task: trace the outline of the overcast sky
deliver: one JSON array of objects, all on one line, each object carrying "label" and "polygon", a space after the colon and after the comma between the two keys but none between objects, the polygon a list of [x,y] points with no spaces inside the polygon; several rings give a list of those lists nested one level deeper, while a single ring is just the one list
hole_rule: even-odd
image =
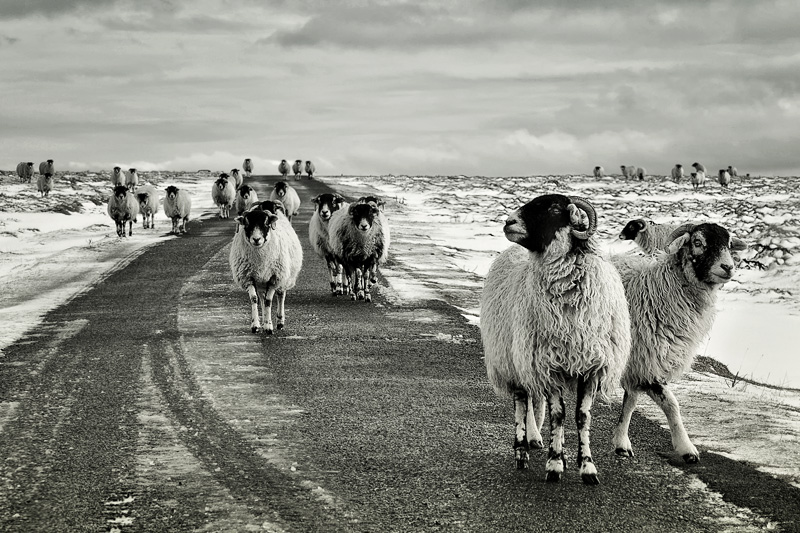
[{"label": "overcast sky", "polygon": [[0,169],[14,169],[19,161],[54,159],[58,170],[109,169],[115,165],[151,170],[229,170],[252,157],[258,173],[274,173],[279,160],[313,159],[319,174],[426,174],[511,175],[589,173],[596,164],[617,173],[621,164],[643,166],[652,174],[667,174],[674,163],[702,162],[711,171],[734,164],[742,173],[800,175],[800,2],[771,0],[640,2],[579,0],[403,1],[334,1],[191,0],[1,0],[0,9]]}]

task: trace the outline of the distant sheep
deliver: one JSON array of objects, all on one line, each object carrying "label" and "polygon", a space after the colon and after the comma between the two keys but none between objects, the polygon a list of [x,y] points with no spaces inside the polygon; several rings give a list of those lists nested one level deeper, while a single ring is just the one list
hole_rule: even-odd
[{"label": "distant sheep", "polygon": [[219,217],[225,219],[229,219],[231,210],[236,200],[236,190],[234,185],[229,179],[228,174],[222,173],[212,186],[212,199],[214,203],[219,209]]},{"label": "distant sheep", "polygon": [[315,210],[309,222],[309,240],[315,253],[326,262],[329,278],[331,293],[335,295],[343,294],[342,272],[343,268],[337,261],[329,244],[329,222],[334,213],[341,209],[345,209],[349,207],[341,195],[333,193],[323,193],[313,199]]},{"label": "distant sheep", "polygon": [[313,178],[312,177],[315,172],[315,167],[312,161],[306,161],[305,164],[305,171],[309,179]]},{"label": "distant sheep", "polygon": [[129,224],[127,236],[132,236],[132,226],[137,220],[139,210],[139,206],[133,194],[124,186],[115,186],[108,202],[107,209],[108,215],[115,221],[117,234],[120,237],[125,237],[125,223]]},{"label": "distant sheep", "polygon": [[115,166],[112,170],[110,178],[111,183],[112,187],[121,186],[125,186],[126,182],[126,177],[125,175],[119,166]]},{"label": "distant sheep", "polygon": [[734,179],[738,178],[738,171],[736,167],[730,166],[729,165],[727,169],[732,179]]},{"label": "distant sheep", "polygon": [[619,240],[633,240],[644,253],[651,256],[660,251],[664,252],[671,241],[669,239],[672,233],[679,226],[672,224],[660,224],[643,219],[636,219],[628,222],[619,235]]},{"label": "distant sheep", "polygon": [[635,176],[638,180],[643,181],[645,180],[646,176],[646,169],[643,167],[636,167],[635,172]]},{"label": "distant sheep", "polygon": [[176,234],[180,233],[182,234],[188,231],[187,225],[191,209],[191,197],[187,190],[177,188],[176,186],[169,186],[165,189],[166,193],[163,204],[165,216],[172,221],[172,228],[171,233]]},{"label": "distant sheep", "polygon": [[291,222],[293,217],[298,214],[301,201],[298,194],[294,188],[285,181],[279,181],[275,184],[270,196],[270,200],[280,200],[286,208],[287,218]]},{"label": "distant sheep", "polygon": [[139,188],[135,194],[139,207],[139,211],[143,218],[143,229],[155,229],[154,218],[159,208],[160,199],[157,190],[151,185],[146,185]]},{"label": "distant sheep", "polygon": [[497,395],[513,397],[515,408],[515,436],[513,444],[517,469],[528,468],[529,449],[544,447],[540,430],[544,418],[543,399],[547,400],[550,416],[550,445],[546,466],[546,481],[560,481],[566,465],[564,447],[565,394],[571,389],[577,391],[576,416],[579,442],[577,462],[583,483],[596,486],[599,482],[590,447],[591,408],[596,396],[607,397],[617,384],[630,350],[630,316],[620,275],[611,263],[600,255],[595,235],[597,216],[588,200],[550,193],[536,198],[508,215],[504,230],[507,239],[515,243],[495,259],[486,277],[481,300],[481,332],[488,378]]},{"label": "distant sheep", "polygon": [[604,176],[604,170],[602,166],[595,166],[593,172],[594,177],[596,178],[600,178]]},{"label": "distant sheep", "polygon": [[706,178],[705,173],[701,171],[691,172],[691,182],[694,191],[698,191],[699,187],[704,186]]},{"label": "distant sheep", "polygon": [[683,180],[684,176],[684,170],[681,164],[676,164],[674,168],[672,169],[671,174],[672,178],[675,183],[679,183]]},{"label": "distant sheep", "polygon": [[694,162],[692,165],[696,172],[701,172],[705,174],[706,172],[706,168],[702,164],[698,162]]},{"label": "distant sheep", "polygon": [[254,204],[258,203],[258,197],[256,191],[248,185],[244,184],[237,189],[235,204],[237,215],[240,216]]},{"label": "distant sheep", "polygon": [[54,161],[51,159],[45,160],[47,161],[40,162],[39,167],[39,174],[43,175],[48,174],[55,175]]},{"label": "distant sheep", "polygon": [[242,168],[244,172],[244,176],[250,178],[253,170],[253,164],[250,158],[246,158],[243,163]]},{"label": "distant sheep", "polygon": [[613,256],[612,261],[621,275],[630,310],[632,339],[631,353],[621,381],[625,391],[621,415],[613,439],[616,453],[623,456],[633,456],[628,427],[640,393],[645,392],[664,411],[670,427],[673,447],[688,464],[699,461],[699,453],[691,442],[683,425],[677,400],[669,387],[669,383],[679,379],[690,366],[700,344],[713,326],[718,289],[733,278],[735,264],[730,251],[746,249],[744,242],[732,237],[726,229],[714,223],[680,225],[670,236],[667,252],[654,258],[636,256],[628,254]]},{"label": "distant sheep", "polygon": [[47,173],[45,174],[39,174],[37,178],[37,189],[40,193],[41,197],[48,197],[51,190],[52,190],[54,177],[53,174]]},{"label": "distant sheep", "polygon": [[287,161],[288,160],[282,159],[278,167],[279,172],[281,176],[286,177],[288,174],[290,167]]},{"label": "distant sheep", "polygon": [[125,186],[127,187],[129,191],[134,192],[138,186],[138,176],[136,168],[130,168],[126,174]]},{"label": "distant sheep", "polygon": [[718,182],[722,187],[726,188],[730,185],[731,181],[731,175],[727,169],[720,169],[718,175]]},{"label": "distant sheep", "polygon": [[297,159],[299,160],[295,160],[294,164],[292,166],[292,170],[294,174],[295,179],[300,179],[302,175],[303,164],[302,160]]},{"label": "distant sheep", "polygon": [[33,162],[19,162],[16,168],[16,172],[18,176],[23,183],[31,183],[34,172]]},{"label": "distant sheep", "polygon": [[240,172],[238,168],[235,168],[230,170],[230,179],[233,180],[234,188],[237,189],[243,184],[243,177]]},{"label": "distant sheep", "polygon": [[[277,294],[277,329],[282,329],[285,325],[285,302],[286,292],[294,287],[302,265],[302,246],[294,230],[286,219],[267,211],[252,209],[235,219],[241,228],[234,236],[229,255],[229,261],[234,282],[248,293],[251,305],[251,332],[256,333],[263,331],[269,334],[273,334],[272,309],[272,300]],[[259,318],[259,303],[263,322]]]},{"label": "distant sheep", "polygon": [[636,167],[632,166],[624,166],[624,165],[620,167],[621,169],[622,177],[626,179],[632,179],[635,177],[636,171]]}]

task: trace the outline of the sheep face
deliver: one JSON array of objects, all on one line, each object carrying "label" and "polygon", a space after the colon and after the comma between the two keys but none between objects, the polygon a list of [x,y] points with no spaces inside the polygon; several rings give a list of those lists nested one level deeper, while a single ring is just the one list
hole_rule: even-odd
[{"label": "sheep face", "polygon": [[344,198],[337,194],[327,193],[323,193],[314,198],[313,201],[315,205],[315,210],[321,219],[326,221],[330,219],[333,213],[339,209],[344,201]]},{"label": "sheep face", "polygon": [[287,183],[282,181],[279,181],[274,185],[274,189],[278,197],[282,198],[286,195],[287,191]]},{"label": "sheep face", "polygon": [[173,200],[175,199],[177,195],[179,190],[178,187],[174,186],[168,186],[165,190],[167,197]]},{"label": "sheep face", "polygon": [[242,198],[246,200],[250,198],[250,196],[253,191],[253,190],[250,186],[246,185],[242,185],[238,190],[239,194]]},{"label": "sheep face", "polygon": [[116,165],[113,169],[115,175],[120,173],[121,171],[121,167],[117,166]]},{"label": "sheep face", "polygon": [[[590,236],[595,231],[596,217],[590,205],[586,207],[593,212],[589,216],[589,230],[584,230],[584,216],[574,203],[577,201],[566,196],[557,194],[541,195],[508,215],[503,231],[507,239],[520,245],[533,252],[542,253],[555,242],[559,244],[560,252],[565,254]],[[583,210],[587,202],[581,200]]]},{"label": "sheep face", "polygon": [[647,230],[648,224],[644,219],[636,219],[628,222],[619,235],[619,240],[635,240],[639,233]]},{"label": "sheep face", "polygon": [[143,212],[146,210],[148,202],[150,196],[149,192],[143,192],[141,193],[137,193],[136,195],[138,202],[140,206],[140,210]]},{"label": "sheep face", "polygon": [[372,228],[375,218],[379,212],[377,207],[368,203],[363,204],[354,204],[349,207],[348,213],[351,218],[352,222],[357,229],[362,232],[367,232]]},{"label": "sheep face", "polygon": [[732,279],[735,269],[735,263],[732,253],[746,249],[747,245],[739,239],[731,237],[728,231],[720,225],[712,223],[705,223],[697,225],[684,225],[673,233],[674,238],[668,248],[668,252],[675,255],[688,280],[708,285],[720,285],[726,283]]},{"label": "sheep face", "polygon": [[223,190],[227,187],[228,183],[227,174],[222,174],[215,182],[215,184],[218,189],[222,191]]},{"label": "sheep face", "polygon": [[258,210],[250,210],[235,219],[244,229],[244,234],[245,238],[250,245],[256,248],[260,248],[266,244],[270,239],[271,231],[275,229],[278,217],[271,212]]},{"label": "sheep face", "polygon": [[116,186],[113,190],[113,194],[119,202],[124,202],[129,190],[124,186]]}]

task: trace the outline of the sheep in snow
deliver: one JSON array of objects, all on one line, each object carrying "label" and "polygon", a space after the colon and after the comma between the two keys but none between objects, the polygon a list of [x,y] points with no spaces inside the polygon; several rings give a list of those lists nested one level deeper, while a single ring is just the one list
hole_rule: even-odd
[{"label": "sheep in snow", "polygon": [[715,304],[719,288],[732,279],[736,267],[731,252],[746,249],[745,243],[731,236],[725,228],[713,223],[682,225],[673,232],[666,252],[653,258],[625,254],[612,257],[612,261],[621,275],[630,310],[632,339],[631,353],[622,377],[624,392],[622,410],[613,438],[616,453],[623,456],[634,456],[628,433],[629,424],[640,393],[645,392],[665,412],[670,428],[673,446],[688,464],[699,461],[698,451],[691,442],[683,425],[677,400],[668,384],[678,379],[690,366],[700,344],[711,328],[715,315]]},{"label": "sheep in snow", "polygon": [[675,183],[679,183],[683,180],[684,176],[684,170],[681,164],[676,164],[674,168],[672,169],[671,174],[672,178]]},{"label": "sheep in snow", "polygon": [[128,172],[125,175],[125,186],[132,192],[134,192],[138,186],[138,176],[136,168],[129,168]]},{"label": "sheep in snow", "polygon": [[117,234],[120,237],[125,237],[125,223],[129,223],[128,236],[132,236],[132,226],[137,220],[139,210],[139,206],[133,194],[124,186],[115,186],[107,206],[107,211],[110,217],[115,221]]},{"label": "sheep in snow", "polygon": [[635,172],[635,177],[639,179],[637,180],[644,181],[646,177],[646,169],[643,167],[636,167]]},{"label": "sheep in snow", "polygon": [[[258,209],[251,209],[235,219],[243,231],[236,231],[231,246],[229,259],[233,280],[248,293],[251,305],[251,332],[256,333],[263,331],[269,334],[273,334],[272,307],[273,298],[277,295],[277,329],[282,329],[285,325],[285,302],[286,292],[294,287],[302,265],[302,248],[298,237],[288,220],[271,212]],[[263,324],[259,318],[259,303],[260,305]]]},{"label": "sheep in snow", "polygon": [[126,179],[125,175],[119,166],[115,166],[112,171],[110,178],[111,183],[112,187],[121,186],[125,186]]},{"label": "sheep in snow", "polygon": [[334,212],[328,224],[328,246],[337,262],[342,265],[344,274],[343,289],[354,299],[372,301],[370,289],[373,282],[372,274],[376,269],[378,264],[386,257],[388,245],[388,228],[381,219],[379,209],[374,203],[355,203],[346,208]]},{"label": "sheep in snow", "polygon": [[165,188],[166,194],[163,204],[165,216],[172,221],[172,228],[171,232],[174,234],[187,232],[186,224],[188,223],[189,217],[191,210],[191,197],[187,191],[172,185]]},{"label": "sheep in snow", "polygon": [[727,169],[720,169],[718,175],[718,181],[721,186],[727,188],[731,182],[731,175]]},{"label": "sheep in snow", "polygon": [[312,178],[315,171],[315,167],[312,161],[306,161],[305,164],[305,171],[308,176],[308,180]]},{"label": "sheep in snow", "polygon": [[622,177],[626,179],[631,179],[635,177],[636,171],[636,167],[634,166],[626,166],[623,165],[619,168],[621,168]]},{"label": "sheep in snow", "polygon": [[275,184],[270,196],[270,200],[279,200],[284,204],[286,211],[288,220],[291,222],[293,217],[298,214],[300,205],[300,199],[298,194],[294,188],[284,181],[280,181]]},{"label": "sheep in snow", "polygon": [[309,240],[315,253],[327,263],[331,293],[335,295],[343,295],[342,273],[343,267],[337,262],[329,243],[329,222],[334,213],[340,209],[349,207],[341,195],[333,193],[324,193],[317,196],[312,200],[315,206],[314,212],[309,222]]},{"label": "sheep in snow", "polygon": [[285,177],[288,175],[289,169],[290,168],[288,163],[286,159],[282,159],[278,167],[279,172],[281,176]]},{"label": "sheep in snow", "polygon": [[52,159],[48,159],[48,160],[40,162],[39,167],[39,174],[43,175],[48,174],[55,175],[54,162]]},{"label": "sheep in snow", "polygon": [[226,219],[230,217],[230,212],[236,200],[236,190],[234,185],[229,179],[228,174],[222,173],[212,186],[212,200],[219,209],[219,217]]},{"label": "sheep in snow", "polygon": [[596,178],[600,178],[604,176],[604,170],[602,166],[595,166],[593,172],[594,177]]},{"label": "sheep in snow", "polygon": [[734,179],[738,178],[738,171],[736,167],[730,166],[729,165],[727,169],[732,179]]},{"label": "sheep in snow", "polygon": [[691,173],[691,183],[694,191],[698,191],[699,187],[704,186],[706,176],[704,172],[700,171]]},{"label": "sheep in snow", "polygon": [[540,430],[544,417],[544,399],[549,407],[551,440],[546,467],[546,481],[559,481],[566,465],[564,446],[565,393],[571,388],[577,391],[576,418],[579,439],[578,458],[579,471],[584,484],[599,484],[590,448],[591,407],[596,397],[607,397],[617,384],[630,350],[630,318],[622,280],[613,265],[599,253],[595,234],[597,217],[593,206],[585,199],[549,193],[536,198],[509,214],[504,229],[506,238],[516,244],[501,253],[493,263],[487,275],[481,299],[481,329],[488,379],[498,395],[512,397],[515,405],[515,436],[513,444],[517,469],[528,468],[529,449],[543,447]]},{"label": "sheep in snow", "polygon": [[388,257],[388,252],[390,245],[390,235],[389,222],[384,214],[385,202],[381,197],[370,195],[368,196],[360,197],[356,203],[371,203],[379,209],[378,217],[383,233],[384,246],[382,256],[380,256],[378,262],[373,264],[372,268],[370,270],[370,280],[373,284],[377,282],[377,268],[379,264],[385,263]]},{"label": "sheep in snow", "polygon": [[706,168],[702,164],[698,162],[694,162],[692,165],[696,172],[701,172],[706,173]]},{"label": "sheep in snow", "polygon": [[248,185],[244,184],[237,189],[235,204],[237,215],[241,216],[242,214],[254,204],[258,203],[258,197],[256,191]]},{"label": "sheep in snow", "polygon": [[636,219],[628,222],[619,235],[619,240],[633,240],[644,253],[651,256],[660,251],[665,251],[670,243],[669,238],[678,225],[670,224],[660,224],[644,219]]},{"label": "sheep in snow", "polygon": [[135,196],[139,206],[139,211],[143,218],[143,229],[155,229],[154,221],[154,217],[159,207],[160,198],[156,189],[151,185],[146,185],[141,187],[136,191]]},{"label": "sheep in snow", "polygon": [[303,166],[302,164],[302,160],[297,159],[299,160],[295,160],[294,164],[292,166],[292,170],[294,174],[295,179],[299,180],[301,178]]},{"label": "sheep in snow", "polygon": [[29,183],[32,181],[32,177],[34,173],[33,162],[19,162],[16,168],[16,172],[21,181],[25,183]]},{"label": "sheep in snow", "polygon": [[229,179],[233,180],[234,185],[234,189],[238,189],[243,183],[243,177],[240,173],[239,169],[235,168],[230,170],[230,177]]},{"label": "sheep in snow", "polygon": [[246,158],[243,163],[242,168],[244,172],[244,176],[249,178],[251,176],[253,169],[253,164],[250,158]]},{"label": "sheep in snow", "polygon": [[49,173],[44,174],[39,174],[37,178],[37,189],[40,193],[42,197],[47,197],[52,189],[53,183],[53,175]]}]

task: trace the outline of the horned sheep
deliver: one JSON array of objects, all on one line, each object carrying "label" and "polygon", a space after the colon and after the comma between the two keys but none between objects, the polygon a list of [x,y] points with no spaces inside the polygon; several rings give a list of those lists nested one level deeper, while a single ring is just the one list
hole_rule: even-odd
[{"label": "horned sheep", "polygon": [[235,206],[237,214],[239,217],[254,204],[258,203],[258,196],[255,190],[248,185],[244,184],[238,188],[236,193]]},{"label": "horned sheep", "polygon": [[517,469],[528,468],[529,449],[543,447],[540,430],[544,417],[544,398],[550,413],[550,447],[546,464],[546,481],[560,481],[566,465],[564,446],[565,393],[570,389],[577,390],[576,419],[579,438],[578,464],[583,483],[593,485],[599,482],[590,447],[591,408],[596,397],[607,397],[617,384],[630,350],[630,316],[620,275],[610,262],[599,253],[595,235],[596,211],[586,199],[549,194],[536,198],[509,214],[504,227],[506,238],[516,244],[501,253],[489,269],[481,299],[481,330],[488,378],[497,395],[513,397],[515,407],[515,436],[513,444]]},{"label": "horned sheep", "polygon": [[159,207],[160,199],[157,190],[151,185],[146,185],[139,188],[135,194],[137,200],[139,205],[139,211],[143,218],[143,229],[155,229],[154,219]]},{"label": "horned sheep", "polygon": [[301,201],[297,192],[291,185],[284,181],[277,181],[270,195],[270,200],[280,200],[285,207],[288,219],[291,223],[293,216],[298,214]]},{"label": "horned sheep", "polygon": [[[282,329],[285,325],[285,302],[286,292],[294,287],[302,265],[302,247],[298,237],[288,220],[271,212],[258,209],[250,209],[235,219],[242,230],[235,233],[229,255],[229,262],[234,282],[248,293],[251,306],[251,332],[256,333],[263,331],[269,334],[273,334],[272,307],[273,298],[277,295],[277,329]],[[259,303],[261,310],[261,320],[259,316]]]},{"label": "horned sheep", "polygon": [[128,236],[132,236],[132,231],[133,223],[137,222],[139,206],[133,194],[124,186],[115,186],[107,206],[107,211],[109,215],[115,222],[118,237],[125,237],[125,222],[129,225],[128,232]]},{"label": "horned sheep", "polygon": [[229,179],[228,174],[222,173],[212,186],[212,200],[219,209],[219,217],[226,219],[230,217],[230,212],[236,200],[236,190],[234,185]]},{"label": "horned sheep", "polygon": [[191,197],[187,190],[177,188],[179,187],[172,185],[165,188],[166,194],[163,204],[165,216],[172,221],[172,234],[184,233],[189,230],[186,228],[191,210]]},{"label": "horned sheep", "polygon": [[660,251],[664,251],[670,243],[669,237],[678,226],[673,224],[660,224],[644,219],[636,219],[628,222],[619,235],[620,240],[633,240],[643,252],[648,255],[654,255]]},{"label": "horned sheep", "polygon": [[733,278],[735,267],[731,252],[747,248],[741,240],[731,237],[726,229],[714,223],[681,225],[670,235],[667,252],[652,258],[625,254],[611,257],[621,276],[631,315],[631,352],[621,380],[625,392],[619,421],[614,433],[613,444],[619,456],[634,456],[628,433],[629,424],[640,393],[644,392],[663,410],[669,423],[673,447],[688,464],[699,461],[699,453],[691,442],[683,425],[677,400],[669,386],[689,368],[699,345],[712,326],[715,315],[715,304],[719,288]]},{"label": "horned sheep", "polygon": [[16,172],[18,176],[23,183],[29,183],[32,181],[32,177],[34,173],[33,162],[19,162],[16,168]]},{"label": "horned sheep", "polygon": [[312,200],[315,206],[314,212],[309,222],[309,240],[313,249],[317,255],[325,261],[328,269],[330,288],[333,295],[343,295],[342,271],[344,267],[337,261],[329,244],[329,223],[334,213],[341,209],[350,207],[341,195],[333,193],[324,193],[317,196]]}]

